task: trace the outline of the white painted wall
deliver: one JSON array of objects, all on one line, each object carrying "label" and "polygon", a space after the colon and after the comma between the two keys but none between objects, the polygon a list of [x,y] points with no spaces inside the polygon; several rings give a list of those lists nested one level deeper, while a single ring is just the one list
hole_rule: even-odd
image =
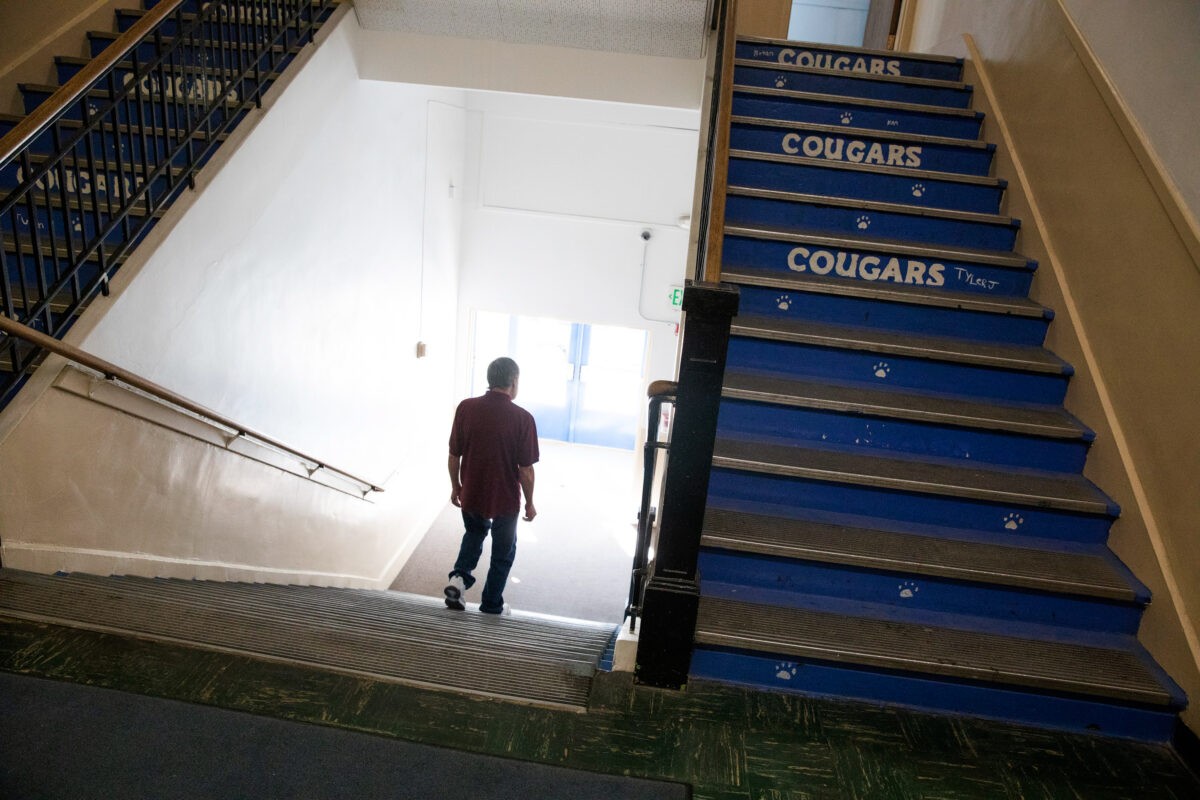
[{"label": "white painted wall", "polygon": [[[699,119],[699,110],[682,111],[613,104],[478,94],[471,98],[473,140],[468,165],[471,184],[466,217],[459,308],[463,337],[471,310],[486,310],[648,330],[647,380],[673,378],[679,313],[669,302],[670,287],[684,283],[689,233],[679,222],[691,212]],[[639,236],[644,229],[652,233],[648,244]]]},{"label": "white painted wall", "polygon": [[871,0],[793,0],[789,19],[788,38],[792,40],[862,47]]},{"label": "white painted wall", "polygon": [[[41,569],[123,569],[150,574],[261,578],[352,585],[384,585],[443,504],[445,435],[452,409],[457,270],[462,213],[464,173],[465,118],[461,92],[359,80],[352,51],[355,18],[348,14],[218,172],[208,171],[200,192],[173,210],[160,245],[143,263],[127,265],[117,277],[115,297],[98,301],[80,324],[83,348],[275,438],[387,487],[376,503],[365,502],[50,388],[0,444],[0,473],[5,474],[0,516],[5,565]],[[417,339],[429,342],[429,359],[415,359]]]}]

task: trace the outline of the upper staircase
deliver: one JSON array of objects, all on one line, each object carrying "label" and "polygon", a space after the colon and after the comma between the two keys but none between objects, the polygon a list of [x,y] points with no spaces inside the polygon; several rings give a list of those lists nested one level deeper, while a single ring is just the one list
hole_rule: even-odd
[{"label": "upper staircase", "polygon": [[[218,0],[145,0],[144,9],[116,10],[113,30],[87,33],[91,59],[63,56],[54,59],[57,85],[20,84],[26,115],[0,114],[0,254],[0,314],[44,334],[61,339],[98,292],[107,293],[110,279],[220,147],[334,12],[334,0]],[[14,396],[44,355],[20,340],[0,334],[0,409]]]},{"label": "upper staircase", "polygon": [[1081,474],[1094,433],[1062,407],[1072,367],[1042,345],[1054,312],[1027,297],[1036,263],[1015,250],[1021,223],[1003,214],[1005,182],[991,176],[994,145],[979,141],[982,114],[971,110],[972,87],[962,83],[962,60],[741,37],[736,45],[721,280],[740,287],[740,308],[732,326],[700,550],[701,600],[691,670],[692,677],[1166,741],[1185,696],[1135,639],[1150,593],[1105,545],[1118,505]]}]

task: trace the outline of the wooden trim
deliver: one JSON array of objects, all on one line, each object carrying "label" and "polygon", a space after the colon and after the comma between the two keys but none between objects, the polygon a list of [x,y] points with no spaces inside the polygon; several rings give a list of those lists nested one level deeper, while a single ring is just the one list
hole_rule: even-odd
[{"label": "wooden trim", "polygon": [[738,5],[737,0],[729,0],[730,6],[725,22],[721,72],[722,78],[720,86],[715,89],[719,92],[718,117],[715,128],[715,143],[709,145],[714,147],[712,191],[709,200],[708,228],[706,242],[705,268],[703,279],[707,282],[718,283],[720,278],[726,194],[731,131],[733,74],[736,49],[736,22]]},{"label": "wooden trim", "polygon": [[1051,5],[1056,9],[1067,37],[1142,168],[1196,266],[1200,271],[1200,223],[1186,204],[1180,191],[1143,130],[1111,80],[1061,0],[1057,0]]},{"label": "wooden trim", "polygon": [[315,469],[323,469],[337,473],[367,488],[367,492],[381,492],[385,490],[370,482],[345,471],[333,467],[322,461],[251,429],[148,380],[66,343],[53,338],[0,314],[0,332],[28,341],[36,346],[57,354],[73,362],[101,373],[107,378],[114,379],[176,407],[209,420],[221,426],[236,432],[239,437],[245,436],[292,455],[305,462],[315,464]]},{"label": "wooden trim", "polygon": [[913,28],[915,21],[917,7],[919,0],[900,0],[901,3],[894,50],[902,52],[906,52],[911,50]]}]

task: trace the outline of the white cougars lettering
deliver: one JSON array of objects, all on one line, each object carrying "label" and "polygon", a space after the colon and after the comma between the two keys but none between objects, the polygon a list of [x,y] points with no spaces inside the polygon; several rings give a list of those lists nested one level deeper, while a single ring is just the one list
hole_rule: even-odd
[{"label": "white cougars lettering", "polygon": [[813,250],[803,247],[796,247],[790,251],[787,261],[789,269],[799,272],[809,271],[817,275],[828,275],[832,273],[844,278],[860,278],[867,281],[884,281],[936,287],[945,285],[944,265],[894,257],[885,260],[881,257],[843,251]]},{"label": "white cougars lettering", "polygon": [[778,63],[832,70],[849,71],[873,74],[898,76],[902,75],[899,61],[860,57],[840,56],[824,53],[815,53],[805,50],[798,51],[788,48],[780,49],[777,59]]},{"label": "white cougars lettering", "polygon": [[807,136],[793,132],[784,135],[781,144],[783,152],[792,155],[802,154],[810,158],[823,158],[831,160],[845,160],[850,162],[894,166],[917,167],[921,166],[922,146],[885,145],[835,137]]}]

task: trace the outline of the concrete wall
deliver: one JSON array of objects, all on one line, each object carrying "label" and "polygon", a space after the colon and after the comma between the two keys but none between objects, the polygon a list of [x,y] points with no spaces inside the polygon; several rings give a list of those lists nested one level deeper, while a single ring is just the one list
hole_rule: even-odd
[{"label": "concrete wall", "polygon": [[21,82],[56,84],[53,57],[58,55],[87,57],[88,53],[86,34],[88,30],[115,30],[114,13],[115,8],[134,6],[126,0],[0,0],[0,113],[24,114],[17,85]]},{"label": "concrete wall", "polygon": [[[385,586],[445,501],[445,433],[451,415],[461,197],[447,188],[464,182],[466,120],[459,92],[359,80],[353,56],[355,19],[341,10],[342,20],[266,113],[244,123],[219,155],[224,167],[205,169],[197,192],[186,194],[117,276],[112,297],[95,301],[68,338],[75,344],[288,444],[387,488],[370,502],[231,452],[180,425],[148,424],[135,414],[51,385],[55,370],[46,368],[0,419],[0,538],[5,566],[28,568]],[[416,341],[428,341],[430,357],[416,360]]]},{"label": "concrete wall", "polygon": [[[1195,414],[1196,375],[1200,375],[1200,329],[1195,322],[1200,303],[1196,240],[1164,198],[1161,175],[1138,153],[1139,141],[1108,95],[1111,90],[1073,31],[1074,21],[1061,6],[1036,0],[924,0],[915,11],[912,44],[922,50],[974,58],[977,105],[990,113],[984,137],[1003,144],[995,174],[1011,180],[1007,211],[1026,222],[1017,249],[1041,261],[1032,296],[1059,312],[1046,344],[1077,368],[1066,406],[1098,433],[1085,473],[1121,504],[1124,512],[1112,530],[1110,545],[1155,594],[1138,636],[1193,700],[1183,719],[1195,730],[1200,728],[1200,648],[1196,624],[1200,609],[1200,493],[1195,492],[1195,476],[1200,473],[1200,423]],[[1132,71],[1145,86],[1176,82],[1177,63],[1166,68],[1152,52],[1158,41],[1141,41],[1110,72]],[[1141,127],[1164,126],[1171,136],[1194,136],[1195,114],[1168,124],[1169,110],[1155,108],[1157,120]],[[1188,4],[1139,4],[1138,21]],[[1100,12],[1097,4],[1068,2],[1067,6],[1086,15]],[[1101,3],[1131,13],[1131,3]],[[1194,92],[1177,100],[1185,108],[1195,101]],[[1191,18],[1181,12],[1176,22],[1186,29]],[[1156,21],[1141,30],[1160,30],[1168,22]],[[1131,60],[1145,58],[1141,71]]]}]

